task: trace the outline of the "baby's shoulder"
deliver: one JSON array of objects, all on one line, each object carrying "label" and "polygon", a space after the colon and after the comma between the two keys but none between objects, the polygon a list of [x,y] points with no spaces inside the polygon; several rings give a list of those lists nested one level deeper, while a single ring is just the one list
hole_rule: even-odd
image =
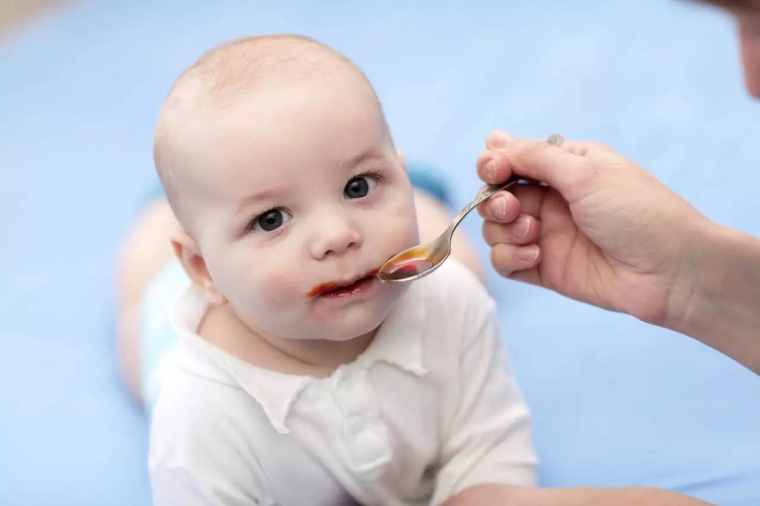
[{"label": "baby's shoulder", "polygon": [[411,296],[423,303],[430,309],[438,308],[442,317],[445,313],[489,309],[494,305],[494,301],[482,283],[474,273],[454,258],[450,258],[434,272],[413,284]]},{"label": "baby's shoulder", "polygon": [[235,402],[236,394],[234,386],[186,371],[180,363],[175,362],[166,368],[158,398],[152,414],[152,425],[154,430],[167,427],[170,434],[178,427],[195,432],[203,432],[213,429],[213,425],[217,424],[220,416],[233,411],[229,409],[228,403]]},{"label": "baby's shoulder", "polygon": [[[219,376],[199,374],[198,369],[188,369],[183,365],[181,352],[175,362],[167,369],[151,419],[151,444],[160,441],[173,441],[174,443],[189,444],[201,443],[209,437],[218,441],[234,440],[247,432],[254,430],[256,426],[252,419],[260,410],[253,399],[239,386]],[[240,426],[248,426],[241,432]]]},{"label": "baby's shoulder", "polygon": [[435,272],[412,284],[403,301],[405,308],[404,321],[420,322],[419,328],[427,347],[437,356],[442,354],[455,353],[475,340],[488,321],[494,318],[495,302],[475,274],[454,259],[449,259]]}]

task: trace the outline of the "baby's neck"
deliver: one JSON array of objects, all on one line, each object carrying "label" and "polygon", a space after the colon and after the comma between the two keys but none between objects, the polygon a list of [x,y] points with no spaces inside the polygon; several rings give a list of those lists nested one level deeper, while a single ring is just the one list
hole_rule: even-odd
[{"label": "baby's neck", "polygon": [[374,337],[376,330],[348,341],[334,341],[273,338],[259,334],[245,326],[234,314],[226,303],[220,306],[210,306],[199,326],[197,333],[211,343],[238,358],[255,366],[287,374],[327,377],[339,366],[353,361],[368,347]]}]

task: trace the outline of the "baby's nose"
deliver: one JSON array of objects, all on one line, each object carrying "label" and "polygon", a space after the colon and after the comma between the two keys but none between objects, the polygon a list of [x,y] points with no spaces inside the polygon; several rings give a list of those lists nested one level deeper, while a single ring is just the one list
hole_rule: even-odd
[{"label": "baby's nose", "polygon": [[323,259],[330,256],[341,255],[350,250],[359,248],[363,241],[362,235],[356,225],[348,220],[339,218],[332,218],[321,225],[314,235],[310,247],[312,256],[317,259]]}]

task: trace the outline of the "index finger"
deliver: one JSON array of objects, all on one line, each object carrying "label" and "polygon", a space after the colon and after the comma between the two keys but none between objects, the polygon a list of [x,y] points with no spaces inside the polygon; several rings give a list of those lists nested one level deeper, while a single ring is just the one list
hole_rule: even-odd
[{"label": "index finger", "polygon": [[506,158],[506,155],[498,150],[487,149],[479,155],[476,165],[477,172],[480,179],[489,184],[500,184],[506,182],[511,175],[511,167]]}]

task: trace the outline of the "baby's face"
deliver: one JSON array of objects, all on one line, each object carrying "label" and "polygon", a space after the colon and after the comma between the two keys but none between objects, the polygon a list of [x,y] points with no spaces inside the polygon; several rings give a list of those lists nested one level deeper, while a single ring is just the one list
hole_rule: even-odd
[{"label": "baby's face", "polygon": [[187,181],[192,231],[215,287],[229,302],[238,318],[254,331],[281,338],[347,340],[375,329],[384,319],[403,288],[379,283],[372,274],[390,255],[419,242],[412,189],[377,104],[364,86],[303,82],[260,93],[225,111],[198,119],[183,155],[192,165],[193,181]]}]

